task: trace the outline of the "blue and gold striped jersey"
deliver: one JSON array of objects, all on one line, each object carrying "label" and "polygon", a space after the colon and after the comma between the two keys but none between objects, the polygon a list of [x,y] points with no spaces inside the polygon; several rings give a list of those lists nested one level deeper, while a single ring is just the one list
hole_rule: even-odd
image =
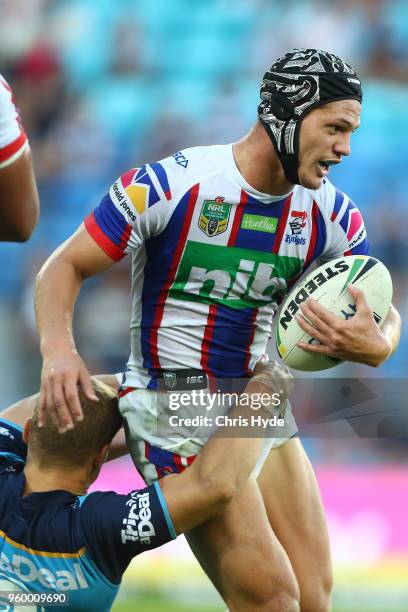
[{"label": "blue and gold striped jersey", "polygon": [[118,591],[123,573],[134,556],[163,544],[177,537],[160,486],[157,482],[145,489],[132,491],[127,496],[109,492],[96,492],[80,497],[63,490],[35,493],[23,497],[25,481],[24,470],[27,449],[22,437],[22,429],[16,425],[0,419],[0,591],[23,591],[44,593],[65,592],[69,598],[69,609],[100,612],[110,609]]}]

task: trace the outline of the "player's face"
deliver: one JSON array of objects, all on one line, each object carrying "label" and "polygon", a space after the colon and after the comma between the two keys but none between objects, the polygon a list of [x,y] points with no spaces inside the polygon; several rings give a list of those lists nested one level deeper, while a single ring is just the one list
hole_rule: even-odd
[{"label": "player's face", "polygon": [[329,172],[330,166],[342,162],[342,157],[350,154],[350,143],[351,133],[358,128],[360,124],[361,104],[356,100],[342,100],[329,103],[310,112],[302,122],[300,129],[299,156],[299,167],[298,172],[301,185],[310,189],[317,189],[321,186],[323,179]]}]

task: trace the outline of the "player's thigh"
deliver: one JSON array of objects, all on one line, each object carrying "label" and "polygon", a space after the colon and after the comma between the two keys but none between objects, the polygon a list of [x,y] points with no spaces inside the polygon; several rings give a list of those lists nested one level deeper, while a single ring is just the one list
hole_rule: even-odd
[{"label": "player's thigh", "polygon": [[302,611],[312,609],[316,612],[328,609],[330,592],[332,583],[332,574],[329,541],[322,503],[316,479],[312,467],[299,439],[293,438],[283,445],[271,450],[258,478],[258,483],[263,496],[265,507],[273,530],[286,551],[296,575],[300,590]]},{"label": "player's thigh", "polygon": [[237,496],[224,512],[186,534],[190,546],[203,568],[226,602],[232,610],[271,610],[279,608],[268,607],[268,602],[282,600],[281,610],[297,610],[298,586],[287,555],[270,527],[260,491],[255,479],[251,477]]}]

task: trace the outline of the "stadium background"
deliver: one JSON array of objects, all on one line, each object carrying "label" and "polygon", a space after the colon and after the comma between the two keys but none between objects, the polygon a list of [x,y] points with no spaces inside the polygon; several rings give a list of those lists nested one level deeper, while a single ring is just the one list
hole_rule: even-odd
[{"label": "stadium background", "polygon": [[[331,179],[359,205],[367,224],[372,252],[390,267],[394,281],[396,304],[406,320],[408,297],[407,257],[408,125],[408,3],[403,0],[274,1],[270,0],[107,0],[0,0],[0,71],[11,81],[33,150],[42,208],[40,224],[28,244],[0,245],[0,368],[1,408],[39,388],[40,362],[32,308],[33,278],[42,262],[78,225],[121,171],[192,145],[228,142],[241,137],[255,120],[260,77],[274,58],[291,47],[319,47],[341,54],[360,71],[365,87],[362,126],[352,139],[352,156],[332,172]],[[350,436],[306,439],[305,444],[318,474],[328,515],[335,569],[335,611],[408,610],[408,530],[406,524],[408,471],[406,441]],[[116,610],[189,610],[199,612],[224,609],[180,538],[177,542],[136,560],[125,577]],[[93,373],[120,370],[127,356],[129,303],[127,262],[105,276],[88,282],[78,304],[75,326],[79,349]],[[408,334],[405,325],[400,350],[379,371],[355,365],[336,369],[336,375],[393,379],[402,401],[407,390]],[[136,479],[126,459],[108,465],[98,485],[123,490],[135,485]]]}]

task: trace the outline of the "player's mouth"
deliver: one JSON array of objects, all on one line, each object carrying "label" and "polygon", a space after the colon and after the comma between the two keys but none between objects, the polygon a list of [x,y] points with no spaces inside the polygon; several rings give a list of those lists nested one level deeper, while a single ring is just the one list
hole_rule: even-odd
[{"label": "player's mouth", "polygon": [[318,162],[318,166],[322,177],[326,176],[329,172],[330,170],[330,166],[334,165],[340,162],[332,160],[323,160]]}]

